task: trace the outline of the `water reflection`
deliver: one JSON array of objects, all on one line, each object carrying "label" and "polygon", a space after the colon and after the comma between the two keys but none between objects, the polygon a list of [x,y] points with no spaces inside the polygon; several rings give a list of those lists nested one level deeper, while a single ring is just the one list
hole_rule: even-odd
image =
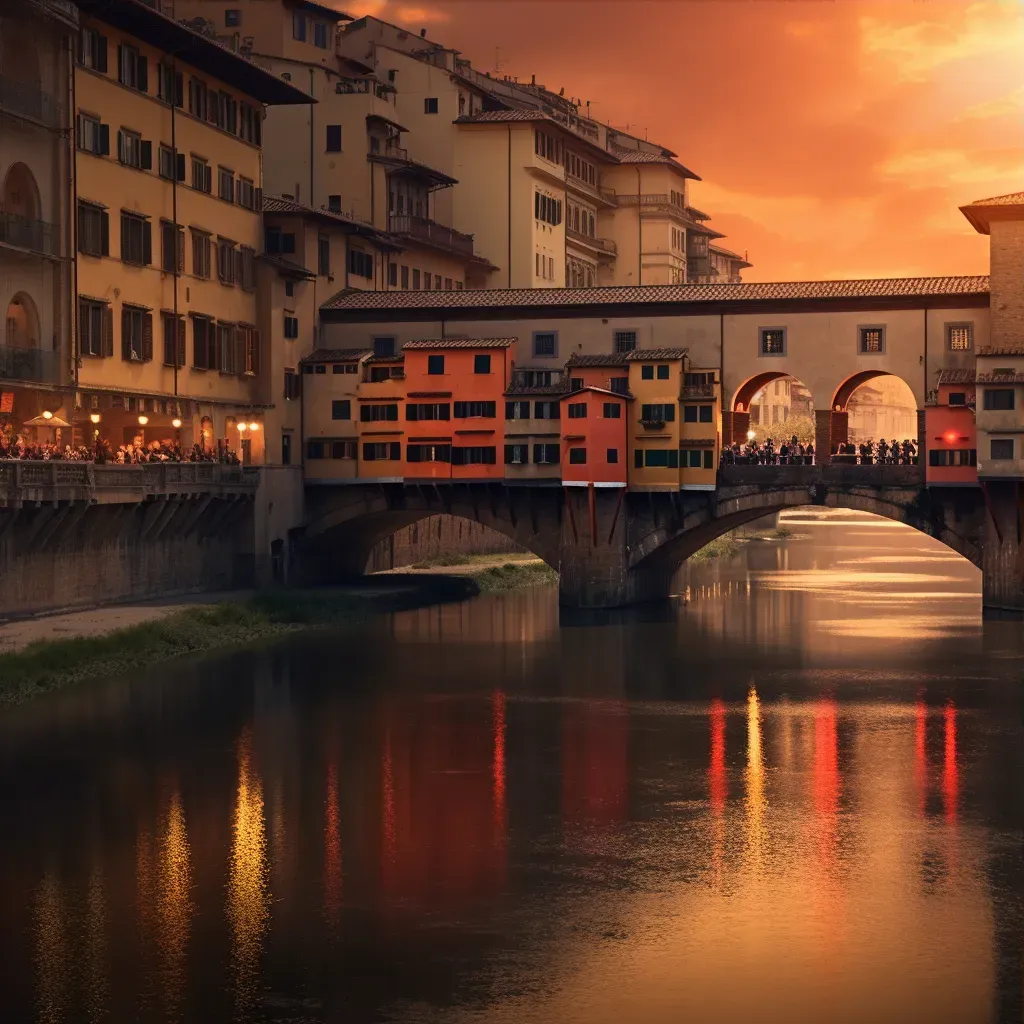
[{"label": "water reflection", "polygon": [[163,995],[165,1019],[171,1021],[182,1019],[181,1010],[184,992],[187,983],[186,959],[192,915],[194,911],[191,894],[191,870],[189,846],[180,792],[175,788],[171,795],[159,840],[159,881],[156,901],[157,923],[157,941],[161,956],[161,990]]},{"label": "water reflection", "polygon": [[69,972],[68,927],[64,898],[58,881],[52,872],[47,872],[37,890],[35,903],[35,956],[38,975],[38,1020],[44,1024],[52,1024],[64,1020],[68,1005]]}]

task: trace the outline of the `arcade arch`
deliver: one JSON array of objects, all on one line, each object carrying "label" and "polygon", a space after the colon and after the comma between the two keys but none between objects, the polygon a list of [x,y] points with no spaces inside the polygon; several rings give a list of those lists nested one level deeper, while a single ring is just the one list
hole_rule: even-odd
[{"label": "arcade arch", "polygon": [[10,301],[6,309],[5,322],[4,345],[9,348],[28,349],[40,349],[40,322],[38,312],[32,299],[25,292],[19,292]]},{"label": "arcade arch", "polygon": [[43,220],[42,216],[40,195],[36,179],[27,165],[20,161],[13,164],[8,168],[0,195],[0,212],[29,221]]}]

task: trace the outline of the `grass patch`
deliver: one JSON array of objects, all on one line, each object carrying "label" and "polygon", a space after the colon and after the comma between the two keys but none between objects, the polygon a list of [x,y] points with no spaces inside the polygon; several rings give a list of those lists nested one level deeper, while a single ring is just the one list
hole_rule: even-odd
[{"label": "grass patch", "polygon": [[792,531],[785,527],[779,527],[773,531],[771,535],[772,539],[784,539],[791,538],[793,535]]},{"label": "grass patch", "polygon": [[558,573],[545,563],[532,561],[527,563],[507,563],[503,565],[489,567],[471,575],[481,592],[488,593],[502,592],[520,588],[544,585],[558,582]]},{"label": "grass patch", "polygon": [[450,555],[427,559],[413,564],[411,568],[419,570],[441,567],[445,567],[458,566],[470,564],[472,560],[471,556],[459,554]]},{"label": "grass patch", "polygon": [[728,533],[712,541],[690,556],[689,562],[695,564],[703,564],[719,558],[728,558],[739,552],[740,546],[736,539]]}]

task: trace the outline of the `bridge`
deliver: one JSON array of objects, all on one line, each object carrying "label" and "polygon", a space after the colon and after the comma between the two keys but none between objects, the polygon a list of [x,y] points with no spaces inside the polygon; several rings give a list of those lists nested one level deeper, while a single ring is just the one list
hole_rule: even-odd
[{"label": "bridge", "polygon": [[560,603],[575,608],[612,608],[668,597],[673,575],[688,557],[717,537],[741,525],[788,508],[814,506],[864,511],[901,522],[947,545],[983,571],[985,604],[993,608],[1019,608],[1022,575],[1019,558],[1021,531],[1016,495],[1001,504],[974,488],[926,488],[919,465],[723,466],[713,491],[634,491],[630,489],[486,482],[357,483],[336,487],[310,487],[307,491],[307,522],[295,565],[301,579],[312,584],[360,576],[371,548],[391,533],[428,516],[447,514],[473,520],[504,534],[560,572]]}]

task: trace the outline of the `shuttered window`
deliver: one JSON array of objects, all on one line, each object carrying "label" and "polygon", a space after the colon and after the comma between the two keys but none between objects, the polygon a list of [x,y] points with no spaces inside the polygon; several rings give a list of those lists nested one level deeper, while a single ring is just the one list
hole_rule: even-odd
[{"label": "shuttered window", "polygon": [[113,355],[113,312],[108,304],[88,299],[79,299],[78,329],[79,341],[79,355],[83,356],[104,357]]},{"label": "shuttered window", "polygon": [[148,265],[152,262],[151,224],[148,219],[135,214],[122,211],[121,220],[121,258],[122,262],[143,266]]},{"label": "shuttered window", "polygon": [[141,308],[124,305],[122,309],[121,325],[122,339],[122,359],[131,362],[147,362],[153,359],[153,322],[151,313]]}]

